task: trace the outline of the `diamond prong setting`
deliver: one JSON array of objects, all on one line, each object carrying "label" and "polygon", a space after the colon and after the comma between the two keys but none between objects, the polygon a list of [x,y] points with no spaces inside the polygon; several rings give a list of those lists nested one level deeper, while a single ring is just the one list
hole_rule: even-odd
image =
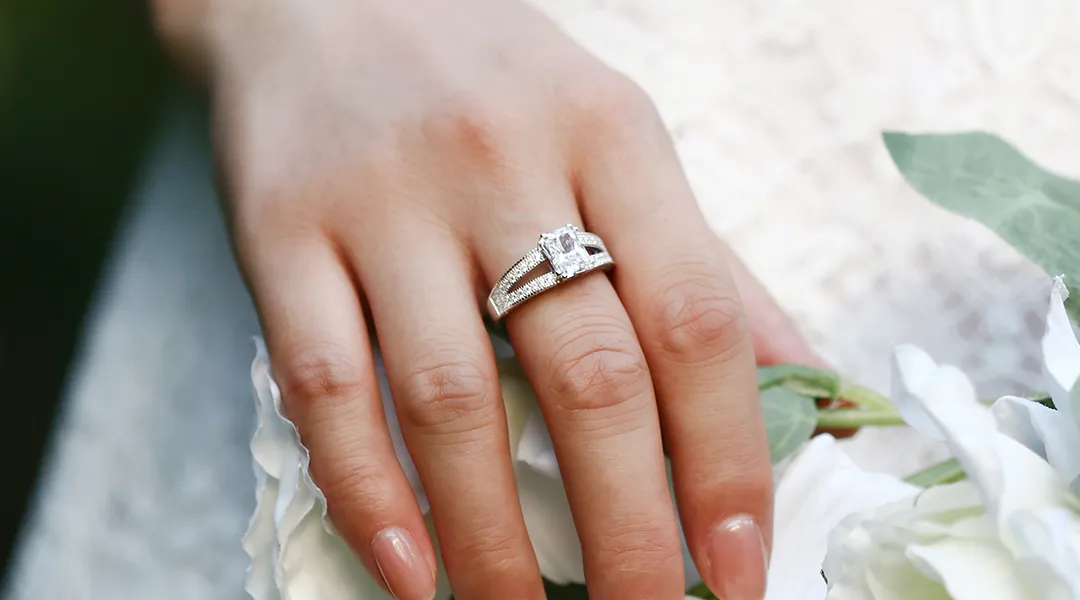
[{"label": "diamond prong setting", "polygon": [[[592,233],[582,231],[571,223],[541,236],[538,243],[504,273],[494,285],[488,297],[488,311],[492,318],[497,321],[531,298],[555,287],[568,280],[593,271],[611,269],[614,265],[614,261],[600,237]],[[545,262],[551,270],[526,281],[522,280]]]},{"label": "diamond prong setting", "polygon": [[571,223],[550,232],[540,235],[539,245],[552,270],[562,279],[568,279],[588,270],[590,256],[588,251],[578,238],[580,230]]}]

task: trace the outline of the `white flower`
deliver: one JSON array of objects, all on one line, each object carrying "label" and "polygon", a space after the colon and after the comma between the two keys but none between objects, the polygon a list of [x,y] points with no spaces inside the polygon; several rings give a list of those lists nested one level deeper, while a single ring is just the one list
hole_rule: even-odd
[{"label": "white flower", "polygon": [[844,518],[851,514],[871,509],[896,500],[913,496],[921,489],[884,474],[867,472],[857,466],[831,435],[819,435],[812,439],[792,460],[784,470],[776,489],[773,551],[770,565],[766,600],[819,600],[825,597],[826,585],[821,575],[821,565],[826,553],[828,533]]},{"label": "white flower", "polygon": [[1042,341],[1046,385],[1057,410],[1016,397],[1007,396],[998,400],[992,409],[997,422],[998,429],[1021,443],[1047,460],[1070,486],[1074,494],[1080,494],[1080,406],[1080,384],[1080,346],[1064,308],[1068,293],[1061,278],[1054,279],[1047,319],[1046,332]]},{"label": "white flower", "polygon": [[991,410],[980,404],[969,380],[956,368],[938,365],[922,351],[912,347],[898,347],[894,362],[894,402],[906,421],[925,435],[944,440],[967,474],[967,481],[931,488],[917,496],[847,518],[833,533],[824,569],[830,583],[828,598],[837,600],[922,598],[1063,600],[1080,598],[1080,517],[1069,507],[1074,500],[1068,485],[1075,480],[1080,449],[1080,428],[1068,395],[1080,372],[1080,349],[1063,310],[1064,286],[1055,282],[1043,345],[1050,387],[1059,412],[1013,396],[1000,399]]}]

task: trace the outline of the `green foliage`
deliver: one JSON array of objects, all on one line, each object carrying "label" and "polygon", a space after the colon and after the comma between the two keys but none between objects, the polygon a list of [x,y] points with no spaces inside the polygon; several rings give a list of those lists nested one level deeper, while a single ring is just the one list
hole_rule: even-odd
[{"label": "green foliage", "polygon": [[908,483],[922,487],[927,487],[955,482],[964,479],[966,475],[960,463],[955,459],[949,459],[917,472],[905,478]]},{"label": "green foliage", "polygon": [[836,373],[799,365],[789,364],[758,367],[758,380],[759,390],[763,391],[778,386],[783,386],[799,394],[815,398],[834,398],[839,396],[841,388],[841,379]]},{"label": "green foliage", "polygon": [[814,398],[799,393],[790,387],[782,386],[775,386],[760,392],[760,399],[768,440],[771,460],[775,463],[793,453],[810,438],[817,425],[817,411]]},{"label": "green foliage", "polygon": [[[1028,258],[1052,275],[1065,275],[1067,284],[1080,282],[1080,182],[1048,172],[999,137],[983,132],[967,132],[952,134],[926,134],[884,133],[884,141],[896,165],[905,178],[919,193],[940,206],[983,223]],[[1065,303],[1070,317],[1080,323],[1080,293]]]}]

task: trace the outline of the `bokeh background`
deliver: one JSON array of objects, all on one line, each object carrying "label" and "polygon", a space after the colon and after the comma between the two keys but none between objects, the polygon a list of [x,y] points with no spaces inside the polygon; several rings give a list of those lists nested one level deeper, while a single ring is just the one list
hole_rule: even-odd
[{"label": "bokeh background", "polygon": [[141,157],[151,139],[168,88],[176,86],[148,28],[144,3],[138,1],[74,2],[67,0],[3,0],[0,4],[0,380],[4,410],[0,422],[0,564],[8,567],[12,544],[30,498],[73,353],[79,342],[79,330],[113,235],[136,180]]},{"label": "bokeh background", "polygon": [[[238,544],[253,503],[248,450],[251,417],[248,337],[258,331],[250,304],[228,257],[228,243],[212,191],[205,113],[171,74],[146,25],[144,1],[0,0],[0,379],[6,412],[0,420],[0,549],[8,580],[21,579],[15,600],[240,598],[246,558]],[[878,389],[888,389],[888,354],[897,342],[918,343],[940,360],[959,365],[974,378],[983,395],[1038,388],[1041,375],[1038,349],[1048,278],[983,227],[936,208],[916,195],[897,173],[881,142],[881,130],[956,131],[982,129],[1001,134],[1050,169],[1077,176],[1080,168],[1080,4],[1076,0],[534,0],[590,51],[636,80],[653,96],[672,133],[707,220],[742,256],[827,360],[847,376]],[[20,554],[20,578],[11,578],[11,544],[37,479],[51,431],[57,431],[58,396],[73,381],[65,408],[77,417],[60,422],[64,435],[53,434],[49,484],[30,527],[35,544]],[[81,344],[89,344],[93,361],[71,369]],[[97,331],[83,331],[85,314],[92,306]]]}]

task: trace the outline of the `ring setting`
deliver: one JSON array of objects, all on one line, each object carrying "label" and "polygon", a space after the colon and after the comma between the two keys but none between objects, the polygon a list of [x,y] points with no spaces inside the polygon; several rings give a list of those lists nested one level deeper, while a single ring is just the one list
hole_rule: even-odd
[{"label": "ring setting", "polygon": [[[564,282],[594,270],[611,268],[615,263],[599,236],[581,230],[571,223],[550,232],[541,234],[537,245],[511,267],[497,282],[488,297],[488,309],[492,318],[497,321],[527,300]],[[545,263],[552,269],[528,281],[523,281],[526,276]]]}]

